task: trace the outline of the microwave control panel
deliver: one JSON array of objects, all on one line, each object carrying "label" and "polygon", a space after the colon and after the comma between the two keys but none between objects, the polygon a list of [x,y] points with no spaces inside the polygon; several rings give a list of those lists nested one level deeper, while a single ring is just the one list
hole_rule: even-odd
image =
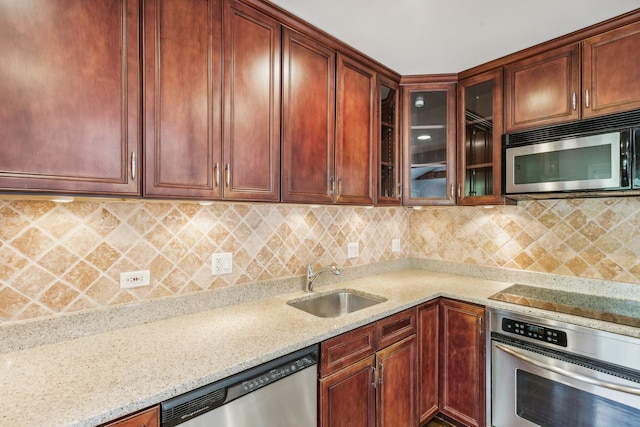
[{"label": "microwave control panel", "polygon": [[566,332],[530,323],[506,318],[502,318],[502,331],[519,335],[528,338],[565,347],[567,346],[567,337]]}]

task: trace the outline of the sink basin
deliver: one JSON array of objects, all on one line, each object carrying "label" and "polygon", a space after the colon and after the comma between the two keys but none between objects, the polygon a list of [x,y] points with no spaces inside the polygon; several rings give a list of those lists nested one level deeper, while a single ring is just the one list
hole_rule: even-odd
[{"label": "sink basin", "polygon": [[351,290],[338,290],[326,293],[318,294],[286,302],[291,306],[316,316],[326,318],[338,317],[350,313],[384,302],[386,299],[382,297]]}]

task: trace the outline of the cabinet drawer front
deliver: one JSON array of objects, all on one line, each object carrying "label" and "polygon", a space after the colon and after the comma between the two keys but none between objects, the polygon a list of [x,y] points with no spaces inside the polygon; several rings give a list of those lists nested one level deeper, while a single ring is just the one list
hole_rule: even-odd
[{"label": "cabinet drawer front", "polygon": [[339,369],[366,357],[374,353],[376,347],[375,340],[375,324],[369,325],[327,340],[321,343],[321,350],[320,371],[321,377],[328,375]]},{"label": "cabinet drawer front", "polygon": [[412,308],[388,317],[377,322],[377,333],[378,349],[384,348],[405,338],[415,333],[416,331],[416,309]]}]

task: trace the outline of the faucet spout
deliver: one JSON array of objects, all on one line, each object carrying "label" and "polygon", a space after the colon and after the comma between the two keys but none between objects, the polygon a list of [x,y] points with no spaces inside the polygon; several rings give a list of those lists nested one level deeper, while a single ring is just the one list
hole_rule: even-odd
[{"label": "faucet spout", "polygon": [[330,265],[321,267],[319,271],[313,272],[313,264],[308,264],[306,268],[306,292],[312,292],[314,284],[316,280],[320,274],[326,272],[330,272],[335,275],[340,275],[341,272],[335,264]]}]

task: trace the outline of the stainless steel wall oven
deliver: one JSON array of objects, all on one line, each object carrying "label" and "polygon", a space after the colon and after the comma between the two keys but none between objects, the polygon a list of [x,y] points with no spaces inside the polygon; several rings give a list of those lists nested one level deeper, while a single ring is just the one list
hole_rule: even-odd
[{"label": "stainless steel wall oven", "polygon": [[491,425],[498,427],[571,427],[640,426],[640,339],[605,332],[551,320],[534,318],[510,312],[490,309],[488,313],[491,336]]}]

